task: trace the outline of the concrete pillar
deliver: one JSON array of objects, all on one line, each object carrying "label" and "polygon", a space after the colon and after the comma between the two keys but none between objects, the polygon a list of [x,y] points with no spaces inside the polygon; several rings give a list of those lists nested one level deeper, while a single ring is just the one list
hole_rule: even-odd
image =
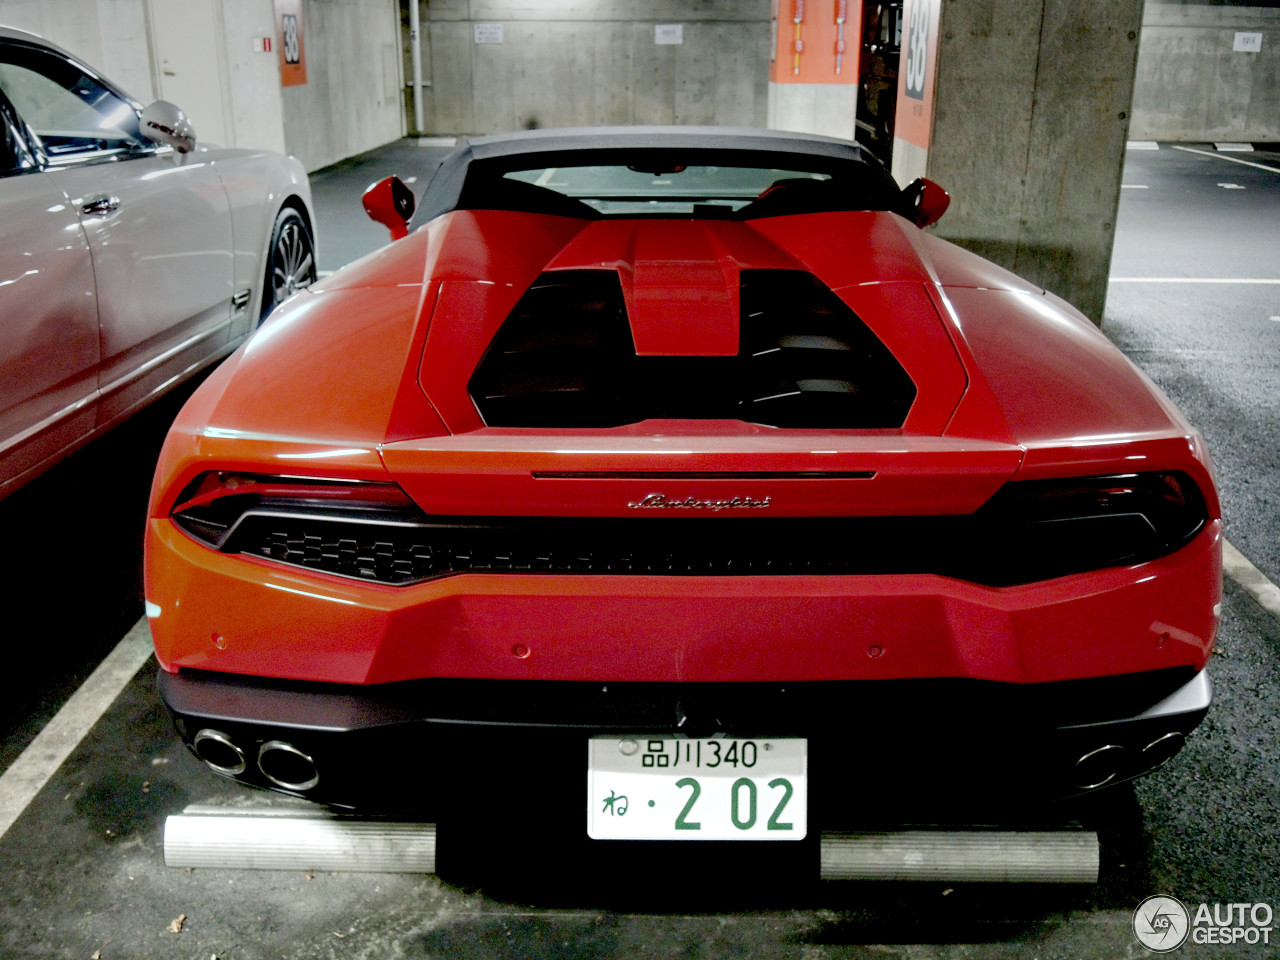
[{"label": "concrete pillar", "polygon": [[[771,57],[767,107],[767,124],[770,128],[854,139],[862,9],[861,0],[773,0]],[[843,33],[837,21],[843,17]]]},{"label": "concrete pillar", "polygon": [[938,234],[1001,264],[1072,302],[1097,323],[1103,315],[1144,0],[946,0],[906,0],[892,173],[902,184],[922,174],[945,186],[954,200],[936,230]]}]

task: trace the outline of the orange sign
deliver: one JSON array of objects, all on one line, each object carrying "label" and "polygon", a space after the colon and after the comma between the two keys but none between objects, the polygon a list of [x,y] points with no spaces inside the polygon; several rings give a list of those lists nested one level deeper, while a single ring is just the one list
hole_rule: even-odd
[{"label": "orange sign", "polygon": [[846,0],[774,0],[775,48],[769,78],[775,83],[832,84],[856,84],[858,80],[858,56],[860,49],[861,3]]},{"label": "orange sign", "polygon": [[927,150],[930,143],[937,57],[937,38],[941,0],[905,0],[904,17],[894,136]]},{"label": "orange sign", "polygon": [[275,0],[274,4],[276,17],[277,41],[280,54],[280,69],[282,86],[304,85],[307,79],[306,72],[302,9],[302,0]]}]

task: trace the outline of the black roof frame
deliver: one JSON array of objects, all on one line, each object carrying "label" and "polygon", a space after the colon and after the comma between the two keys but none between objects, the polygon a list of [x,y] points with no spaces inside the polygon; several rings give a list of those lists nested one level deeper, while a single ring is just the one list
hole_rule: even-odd
[{"label": "black roof frame", "polygon": [[468,174],[473,164],[509,170],[523,169],[533,157],[541,165],[587,165],[604,160],[615,163],[631,152],[658,153],[669,152],[706,157],[713,153],[735,152],[747,161],[775,160],[782,166],[804,156],[819,170],[858,167],[898,189],[880,161],[862,146],[852,141],[784,131],[748,128],[680,126],[639,126],[554,129],[528,131],[463,139],[443,161],[424,192],[413,220],[414,227],[459,207]]}]

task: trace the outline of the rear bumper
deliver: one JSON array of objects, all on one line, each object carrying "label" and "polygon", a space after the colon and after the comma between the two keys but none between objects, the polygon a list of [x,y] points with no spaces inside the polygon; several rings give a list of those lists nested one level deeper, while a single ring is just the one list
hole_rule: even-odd
[{"label": "rear bumper", "polygon": [[315,762],[316,784],[289,792],[331,805],[436,817],[493,803],[545,808],[544,821],[580,831],[587,737],[603,733],[808,737],[811,824],[825,830],[904,822],[983,822],[1002,811],[1025,811],[1138,776],[1171,757],[1209,709],[1212,687],[1206,672],[1183,668],[1084,680],[1028,685],[961,679],[770,684],[522,683],[506,681],[434,680],[367,686],[260,680],[201,671],[159,672],[159,690],[189,748],[203,732],[235,747],[244,758],[243,782],[275,789],[256,763],[263,744],[286,744]]},{"label": "rear bumper", "polygon": [[152,519],[147,540],[147,592],[158,659],[168,669],[201,669],[225,673],[351,684],[384,684],[430,677],[550,682],[727,682],[903,680],[930,677],[959,677],[1015,683],[1039,683],[1205,665],[1213,643],[1221,594],[1221,522],[1212,520],[1192,543],[1160,559],[1010,587],[988,587],[934,574],[743,576],[627,576],[470,573],[401,587],[352,580],[242,555],[221,554],[191,539],[167,519]]}]

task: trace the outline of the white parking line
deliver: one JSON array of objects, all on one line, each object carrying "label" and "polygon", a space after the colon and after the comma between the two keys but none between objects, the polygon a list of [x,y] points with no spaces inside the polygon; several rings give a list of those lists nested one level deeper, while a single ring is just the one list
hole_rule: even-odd
[{"label": "white parking line", "polygon": [[93,726],[107,710],[152,652],[152,640],[145,616],[137,622],[6,771],[0,777],[0,839],[3,836]]},{"label": "white parking line", "polygon": [[1110,277],[1109,283],[1154,283],[1177,284],[1234,284],[1275,285],[1280,284],[1280,278],[1206,278],[1184,277]]},{"label": "white parking line", "polygon": [[1224,539],[1224,553],[1223,557],[1224,573],[1232,579],[1250,594],[1259,605],[1276,617],[1280,619],[1280,589],[1263,574],[1229,542]]},{"label": "white parking line", "polygon": [[1176,145],[1172,148],[1179,150],[1196,154],[1260,169],[1275,173],[1280,173],[1280,168],[1275,167],[1251,161],[1247,161],[1234,157],[1224,156],[1215,152]]},{"label": "white parking line", "polygon": [[[152,652],[152,642],[146,617],[139,620],[8,769],[0,777],[0,840],[140,669]],[[1280,619],[1280,590],[1229,542],[1224,540],[1223,572],[1238,584],[1269,613]]]}]

